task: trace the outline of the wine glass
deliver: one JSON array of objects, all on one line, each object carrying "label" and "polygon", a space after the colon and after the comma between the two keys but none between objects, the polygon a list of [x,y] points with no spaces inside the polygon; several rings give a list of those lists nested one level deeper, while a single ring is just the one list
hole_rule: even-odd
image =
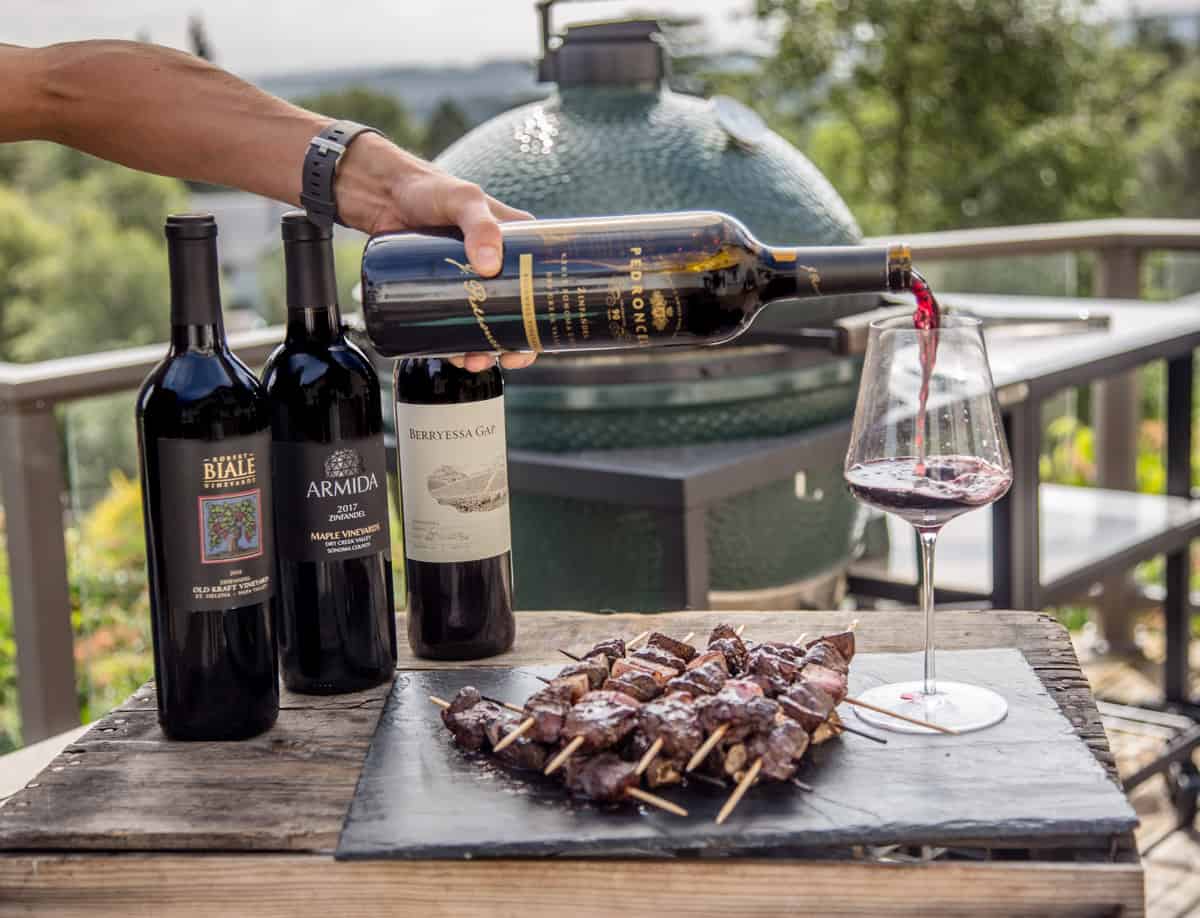
[{"label": "wine glass", "polygon": [[[959,682],[935,680],[934,621],[934,552],[937,535],[946,523],[967,511],[993,503],[1007,492],[1012,482],[1012,470],[979,319],[944,316],[938,329],[916,329],[908,316],[872,322],[843,477],[853,495],[863,502],[897,516],[914,526],[919,537],[921,603],[925,624],[924,679],[871,688],[860,696],[863,701],[962,732],[985,728],[1002,720],[1007,712],[1006,700],[991,690]],[[857,707],[858,716],[878,727],[904,732],[924,733],[930,730]]]}]

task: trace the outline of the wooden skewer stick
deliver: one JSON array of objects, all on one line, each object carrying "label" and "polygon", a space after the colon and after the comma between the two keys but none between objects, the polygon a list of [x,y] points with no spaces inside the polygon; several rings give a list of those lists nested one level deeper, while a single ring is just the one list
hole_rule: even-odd
[{"label": "wooden skewer stick", "polygon": [[728,731],[730,724],[720,724],[699,748],[688,762],[685,771],[690,772],[700,765],[722,739]]},{"label": "wooden skewer stick", "polygon": [[507,748],[528,731],[532,729],[535,724],[535,718],[529,717],[520,723],[514,730],[507,734],[494,746],[493,751],[497,753],[502,751]]},{"label": "wooden skewer stick", "polygon": [[496,704],[510,711],[523,714],[524,712],[524,708],[514,705],[499,699],[481,694],[480,696],[482,700]]},{"label": "wooden skewer stick", "polygon": [[794,639],[796,640],[792,643],[796,645],[801,645],[805,639],[808,635],[808,632],[804,632],[798,638]]},{"label": "wooden skewer stick", "polygon": [[815,789],[810,785],[798,779],[794,778],[790,780],[792,784],[801,790],[807,792],[811,792]]},{"label": "wooden skewer stick", "polygon": [[682,639],[682,643],[686,643],[690,641],[695,635],[695,631],[689,631]]},{"label": "wooden skewer stick", "polygon": [[661,737],[655,740],[640,760],[634,772],[640,777],[645,772],[663,747],[663,741]]},{"label": "wooden skewer stick", "polygon": [[762,768],[762,761],[761,756],[752,764],[719,812],[715,820],[718,825],[722,824],[733,811],[749,788],[753,784]]},{"label": "wooden skewer stick", "polygon": [[631,649],[638,643],[648,638],[652,631],[650,630],[645,630],[626,643],[626,648]]},{"label": "wooden skewer stick", "polygon": [[561,767],[584,743],[584,736],[577,736],[570,741],[548,764],[544,770],[544,775],[551,775]]},{"label": "wooden skewer stick", "polygon": [[873,734],[867,731],[852,727],[842,721],[837,725],[836,730],[848,732],[881,744],[887,744],[887,739]]},{"label": "wooden skewer stick", "polygon": [[959,731],[938,724],[912,717],[847,696],[843,700],[849,704],[920,726],[948,735],[959,735]]},{"label": "wooden skewer stick", "polygon": [[450,708],[451,704],[449,701],[434,695],[430,695],[429,700],[436,705],[444,709]]},{"label": "wooden skewer stick", "polygon": [[636,787],[631,787],[626,790],[627,795],[647,804],[682,817],[688,817],[687,810],[663,798]]},{"label": "wooden skewer stick", "polygon": [[860,620],[856,618],[857,619],[853,619],[846,630],[851,631],[849,632],[854,632]]},{"label": "wooden skewer stick", "polygon": [[567,651],[560,648],[558,652],[563,655],[574,661],[579,662],[581,661],[581,658]]},{"label": "wooden skewer stick", "polygon": [[740,638],[742,634],[745,629],[746,625],[744,623],[740,625],[735,629],[735,635]]}]

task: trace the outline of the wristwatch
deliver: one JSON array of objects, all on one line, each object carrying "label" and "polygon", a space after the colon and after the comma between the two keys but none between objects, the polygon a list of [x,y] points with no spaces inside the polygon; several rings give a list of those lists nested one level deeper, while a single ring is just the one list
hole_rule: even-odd
[{"label": "wristwatch", "polygon": [[334,184],[338,163],[352,142],[363,133],[381,133],[377,129],[350,121],[335,121],[310,140],[303,166],[301,200],[310,221],[324,228],[331,227],[334,222],[341,224],[334,194]]}]

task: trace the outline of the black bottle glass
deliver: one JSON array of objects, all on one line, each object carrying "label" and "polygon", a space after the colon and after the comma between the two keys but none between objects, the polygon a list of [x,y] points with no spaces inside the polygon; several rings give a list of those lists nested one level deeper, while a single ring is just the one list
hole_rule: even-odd
[{"label": "black bottle glass", "polygon": [[331,229],[317,227],[299,211],[284,215],[282,225],[287,285],[287,329],[284,343],[271,355],[263,374],[272,418],[276,526],[278,545],[278,597],[282,669],[285,685],[296,692],[326,694],[363,690],[393,677],[397,648],[387,500],[387,474],[380,389],[377,374],[365,354],[345,337],[338,308]]},{"label": "black bottle glass", "polygon": [[138,396],[137,417],[159,722],[172,739],[213,740],[248,738],[275,723],[279,706],[277,649],[273,627],[275,594],[271,496],[270,419],[267,399],[254,375],[228,348],[221,314],[215,221],[208,215],[169,216],[166,227],[171,286],[171,340],[167,356],[149,375]]},{"label": "black bottle glass", "polygon": [[503,266],[497,277],[479,277],[467,262],[461,236],[452,231],[438,234],[388,233],[371,238],[364,252],[362,271],[364,312],[371,341],[382,354],[393,356],[453,355],[467,351],[525,350],[555,352],[719,344],[743,334],[764,305],[777,300],[906,289],[911,285],[911,256],[906,245],[778,248],[760,243],[734,218],[715,212],[678,213],[517,222],[503,224]]},{"label": "black bottle glass", "polygon": [[511,647],[515,636],[510,522],[502,374],[498,366],[481,373],[467,372],[437,358],[399,360],[395,371],[396,425],[403,508],[408,604],[408,638],[416,655],[434,659],[474,659],[500,654]]}]

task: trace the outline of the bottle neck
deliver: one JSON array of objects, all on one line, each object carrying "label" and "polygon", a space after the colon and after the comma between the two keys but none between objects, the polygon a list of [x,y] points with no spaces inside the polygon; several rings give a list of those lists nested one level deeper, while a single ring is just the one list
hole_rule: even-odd
[{"label": "bottle neck", "polygon": [[226,348],[219,284],[219,272],[215,236],[206,238],[169,238],[168,246],[171,298],[171,345],[175,351],[189,350],[212,351]]},{"label": "bottle neck", "polygon": [[194,351],[210,353],[227,350],[228,346],[222,322],[207,324],[177,324],[173,322],[171,328],[171,347],[173,352]]},{"label": "bottle neck", "polygon": [[325,306],[307,307],[288,307],[287,314],[286,339],[290,344],[305,341],[329,344],[337,342],[343,337],[340,310],[336,302]]},{"label": "bottle neck", "polygon": [[784,247],[764,247],[760,255],[760,270],[763,276],[761,289],[763,302],[783,299],[879,292],[896,292],[910,288],[912,279],[911,256],[907,246],[898,244],[887,246],[833,246],[792,248]]},{"label": "bottle neck", "polygon": [[329,343],[342,337],[340,310],[338,305],[336,275],[332,243],[329,239],[286,240],[284,246],[287,292],[287,339],[293,342],[304,340]]}]

